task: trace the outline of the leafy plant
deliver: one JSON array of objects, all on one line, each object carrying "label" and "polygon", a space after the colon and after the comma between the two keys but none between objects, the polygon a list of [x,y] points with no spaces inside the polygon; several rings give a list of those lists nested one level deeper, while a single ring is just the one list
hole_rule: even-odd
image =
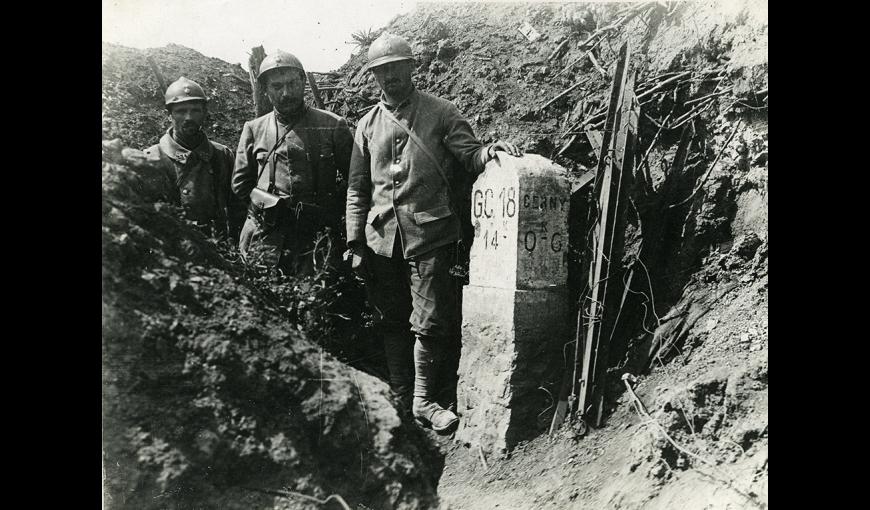
[{"label": "leafy plant", "polygon": [[371,28],[359,30],[351,34],[352,41],[349,41],[348,44],[354,44],[360,49],[368,48],[381,33],[383,29],[375,30]]}]

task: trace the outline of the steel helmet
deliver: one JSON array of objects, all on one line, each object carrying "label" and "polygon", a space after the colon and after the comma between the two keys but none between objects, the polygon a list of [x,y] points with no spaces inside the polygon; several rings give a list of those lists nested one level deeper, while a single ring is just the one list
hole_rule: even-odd
[{"label": "steel helmet", "polygon": [[193,81],[184,77],[181,77],[167,87],[165,94],[165,104],[168,108],[168,105],[191,101],[207,101],[204,91],[200,85]]},{"label": "steel helmet", "polygon": [[303,65],[298,58],[291,54],[280,50],[277,50],[276,52],[264,58],[259,67],[258,80],[260,80],[265,76],[268,71],[279,68],[296,68],[305,73]]},{"label": "steel helmet", "polygon": [[366,68],[369,70],[375,67],[395,61],[408,60],[413,60],[412,50],[408,42],[403,38],[397,35],[386,32],[378,37],[370,46],[368,52],[368,62]]}]

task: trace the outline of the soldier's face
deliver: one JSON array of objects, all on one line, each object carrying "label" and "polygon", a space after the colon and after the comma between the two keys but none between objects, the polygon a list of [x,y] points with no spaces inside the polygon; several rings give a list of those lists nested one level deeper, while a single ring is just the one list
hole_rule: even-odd
[{"label": "soldier's face", "polygon": [[172,105],[170,111],[170,115],[174,131],[186,137],[193,137],[201,130],[206,114],[206,110],[205,106],[202,102],[194,101]]},{"label": "soldier's face", "polygon": [[412,87],[413,62],[409,60],[403,60],[389,63],[373,68],[372,71],[381,89],[389,96],[402,97],[411,91]]},{"label": "soldier's face", "polygon": [[295,69],[288,69],[284,68],[275,70],[266,75],[266,92],[269,99],[277,111],[284,115],[291,115],[298,112],[303,107],[305,81],[301,72]]}]

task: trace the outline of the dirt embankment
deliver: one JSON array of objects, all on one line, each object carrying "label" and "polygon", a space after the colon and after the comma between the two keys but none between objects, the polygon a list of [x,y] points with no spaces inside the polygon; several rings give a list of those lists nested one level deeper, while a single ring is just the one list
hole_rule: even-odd
[{"label": "dirt embankment", "polygon": [[252,284],[253,277],[226,246],[216,244],[180,220],[177,209],[156,199],[165,193],[150,167],[126,165],[118,144],[104,146],[102,209],[103,291],[103,423],[105,484],[108,508],[311,508],[312,499],[338,494],[351,505],[364,504],[374,508],[431,508],[436,500],[434,488],[440,473],[438,456],[432,456],[418,431],[400,419],[384,382],[341,363],[310,340],[287,318],[286,306],[274,294]]},{"label": "dirt embankment", "polygon": [[[612,66],[621,43],[630,40],[641,105],[639,144],[620,278],[633,272],[611,358],[606,426],[578,439],[569,424],[553,439],[543,436],[522,445],[506,460],[491,459],[485,471],[476,452],[460,445],[444,446],[448,458],[430,455],[420,434],[400,423],[386,397],[386,384],[335,361],[304,337],[282,302],[311,287],[271,294],[242,280],[250,279],[225,250],[218,249],[178,221],[170,208],[149,201],[149,184],[135,168],[104,164],[104,424],[107,484],[114,507],[286,508],[316,504],[296,496],[283,497],[255,491],[287,489],[322,499],[333,493],[374,508],[436,506],[435,486],[444,508],[763,508],[767,501],[767,274],[768,262],[767,23],[766,2],[627,4],[427,4],[393,21],[388,29],[409,38],[416,53],[418,87],[456,102],[484,141],[505,138],[561,163],[578,175],[595,166],[598,157],[583,132],[606,104]],[[155,142],[167,127],[160,89],[145,56],[153,55],[168,82],[183,75],[202,83],[213,102],[210,137],[232,148],[253,110],[246,70],[177,46],[142,51],[103,45],[103,135],[140,148]],[[328,93],[330,108],[354,122],[377,100],[376,83],[362,70],[365,48],[340,69],[343,90]],[[619,376],[626,371],[640,377],[635,389],[649,417],[636,410]],[[556,387],[541,392],[542,423],[547,421]],[[580,43],[609,26],[589,57]],[[517,30],[527,21],[541,36],[530,41]],[[573,262],[579,265],[582,243],[572,238]],[[582,210],[589,198],[580,192],[571,207]]]},{"label": "dirt embankment", "polygon": [[141,149],[157,142],[169,126],[169,119],[164,106],[164,92],[149,62],[149,57],[160,71],[167,86],[182,76],[195,81],[203,87],[209,100],[209,114],[205,123],[205,130],[212,140],[235,149],[243,123],[253,117],[254,112],[249,79],[247,70],[215,58],[206,57],[192,49],[172,44],[164,47],[139,50],[103,42],[102,47],[102,137],[107,140],[120,138],[126,146]]}]

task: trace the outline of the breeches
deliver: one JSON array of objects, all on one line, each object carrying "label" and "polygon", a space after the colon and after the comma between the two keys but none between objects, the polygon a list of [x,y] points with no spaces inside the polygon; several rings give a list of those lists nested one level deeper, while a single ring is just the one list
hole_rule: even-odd
[{"label": "breeches", "polygon": [[413,333],[426,337],[447,338],[458,333],[458,322],[460,313],[459,286],[456,279],[448,273],[455,261],[455,244],[451,243],[408,260],[402,258],[401,249],[395,249],[393,257],[383,257],[369,251],[366,261],[368,299],[375,309],[375,320],[386,332],[407,330],[408,322]]}]

